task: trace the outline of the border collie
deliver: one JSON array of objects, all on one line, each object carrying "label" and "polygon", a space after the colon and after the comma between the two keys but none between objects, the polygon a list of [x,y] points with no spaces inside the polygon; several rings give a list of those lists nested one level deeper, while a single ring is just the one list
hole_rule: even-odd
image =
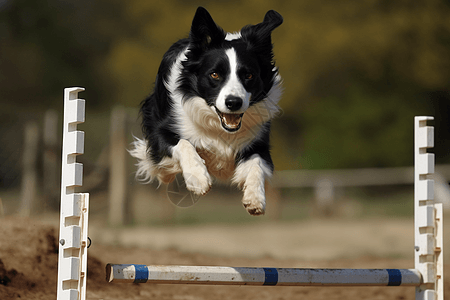
[{"label": "border collie", "polygon": [[273,59],[271,32],[284,22],[282,16],[273,10],[267,12],[262,23],[246,26],[236,33],[227,33],[215,23],[206,9],[199,7],[194,17],[188,38],[179,40],[165,53],[158,71],[153,93],[141,103],[142,126],[144,139],[136,139],[130,154],[138,160],[137,176],[149,182],[156,178],[161,183],[171,183],[177,173],[182,173],[188,190],[197,195],[205,195],[210,189],[214,178],[221,180],[230,180],[243,190],[243,205],[251,215],[262,215],[265,211],[265,179],[271,176],[274,168],[270,153],[269,139],[271,120],[279,110],[277,104],[281,95],[281,79]]}]

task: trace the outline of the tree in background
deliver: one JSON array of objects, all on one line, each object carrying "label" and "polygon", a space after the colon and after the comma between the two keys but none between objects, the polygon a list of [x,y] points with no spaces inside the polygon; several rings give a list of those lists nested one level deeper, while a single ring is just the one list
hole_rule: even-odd
[{"label": "tree in background", "polygon": [[115,103],[137,108],[142,99],[151,91],[158,66],[164,53],[174,41],[187,36],[195,9],[199,5],[205,6],[225,31],[236,31],[246,24],[260,22],[268,9],[275,9],[283,15],[285,22],[273,35],[275,57],[284,81],[285,92],[281,102],[283,115],[274,121],[273,140],[276,169],[305,168],[381,167],[412,165],[412,119],[413,115],[434,114],[437,118],[436,125],[438,162],[449,162],[450,130],[447,116],[450,111],[449,79],[450,61],[450,11],[448,2],[435,0],[407,1],[301,1],[293,0],[193,1],[171,0],[162,1],[114,0],[78,1],[6,0],[0,6],[0,98],[5,111],[15,112],[29,108],[42,111],[50,106],[61,108],[62,87],[78,85],[86,87],[89,92],[89,108],[98,111],[109,111]]}]

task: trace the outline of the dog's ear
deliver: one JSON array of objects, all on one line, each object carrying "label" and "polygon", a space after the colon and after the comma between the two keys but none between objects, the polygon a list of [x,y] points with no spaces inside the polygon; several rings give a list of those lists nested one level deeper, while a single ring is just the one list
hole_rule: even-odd
[{"label": "dog's ear", "polygon": [[273,10],[269,10],[266,14],[262,23],[254,25],[245,26],[241,31],[242,39],[249,43],[249,48],[256,52],[260,54],[269,56],[270,60],[273,58],[272,49],[271,35],[272,31],[283,23],[283,17],[277,12]]},{"label": "dog's ear", "polygon": [[209,13],[206,9],[202,7],[198,7],[192,23],[191,29],[189,37],[192,43],[197,46],[204,50],[208,48],[216,45],[220,45],[224,40],[226,35],[222,28],[219,27],[214,21]]},{"label": "dog's ear", "polygon": [[266,14],[262,23],[255,25],[257,31],[261,31],[263,34],[267,34],[270,35],[272,31],[283,23],[283,17],[277,12],[273,10],[269,10]]}]

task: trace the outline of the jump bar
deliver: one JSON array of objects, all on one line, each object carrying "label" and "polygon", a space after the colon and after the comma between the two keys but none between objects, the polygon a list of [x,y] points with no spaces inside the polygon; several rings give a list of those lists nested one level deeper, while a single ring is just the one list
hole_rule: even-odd
[{"label": "jump bar", "polygon": [[419,286],[422,281],[421,273],[414,269],[318,269],[296,268],[258,268],[236,267],[204,266],[151,266],[132,264],[107,264],[106,269],[106,282],[148,283],[167,284],[192,284],[215,285],[257,285],[280,286],[400,286]]}]

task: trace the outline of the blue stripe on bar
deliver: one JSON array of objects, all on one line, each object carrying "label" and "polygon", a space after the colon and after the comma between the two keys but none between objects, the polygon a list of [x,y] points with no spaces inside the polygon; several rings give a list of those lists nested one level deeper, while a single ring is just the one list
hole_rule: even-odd
[{"label": "blue stripe on bar", "polygon": [[276,285],[278,282],[278,272],[276,268],[263,268],[265,273],[265,280],[263,285]]},{"label": "blue stripe on bar", "polygon": [[149,274],[148,269],[146,265],[138,265],[136,264],[134,265],[135,269],[135,278],[134,283],[146,283],[148,279]]},{"label": "blue stripe on bar", "polygon": [[397,269],[386,269],[389,275],[389,279],[388,286],[400,286],[402,281],[402,278],[401,271]]}]

